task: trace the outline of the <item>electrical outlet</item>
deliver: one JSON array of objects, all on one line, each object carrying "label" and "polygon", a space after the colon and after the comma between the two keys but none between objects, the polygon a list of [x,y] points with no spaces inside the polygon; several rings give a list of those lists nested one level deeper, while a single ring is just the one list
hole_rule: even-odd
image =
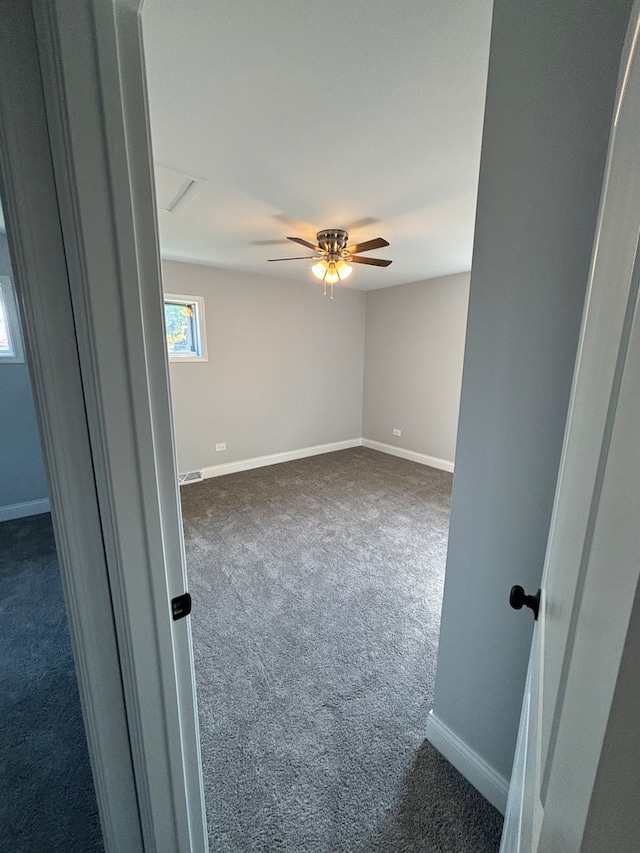
[{"label": "electrical outlet", "polygon": [[394,428],[393,431],[393,435],[397,437],[401,437],[401,430],[396,428]]},{"label": "electrical outlet", "polygon": [[226,443],[219,443],[215,445],[215,451],[217,452],[226,451],[227,448]]}]

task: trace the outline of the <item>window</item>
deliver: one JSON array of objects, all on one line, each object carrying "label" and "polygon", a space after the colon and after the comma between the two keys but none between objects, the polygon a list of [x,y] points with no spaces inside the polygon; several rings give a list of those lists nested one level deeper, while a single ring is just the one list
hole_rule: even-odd
[{"label": "window", "polygon": [[165,294],[164,302],[165,323],[169,361],[207,361],[207,351],[204,318],[204,298],[200,297]]},{"label": "window", "polygon": [[14,288],[11,278],[7,276],[0,276],[0,363],[6,362],[13,363],[24,362],[24,356],[22,340]]}]

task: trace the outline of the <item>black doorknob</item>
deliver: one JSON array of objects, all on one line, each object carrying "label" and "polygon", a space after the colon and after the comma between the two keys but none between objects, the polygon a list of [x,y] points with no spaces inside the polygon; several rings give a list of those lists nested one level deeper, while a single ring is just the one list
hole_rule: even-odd
[{"label": "black doorknob", "polygon": [[531,609],[534,615],[534,621],[538,619],[541,591],[540,589],[535,595],[526,595],[522,586],[516,585],[511,588],[509,599],[510,606],[514,609],[518,610],[525,606]]}]

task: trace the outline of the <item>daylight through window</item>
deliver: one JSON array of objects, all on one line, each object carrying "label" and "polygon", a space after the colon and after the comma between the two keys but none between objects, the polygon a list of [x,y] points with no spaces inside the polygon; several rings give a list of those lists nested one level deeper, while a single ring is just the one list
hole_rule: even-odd
[{"label": "daylight through window", "polygon": [[204,299],[200,297],[182,296],[170,294],[165,294],[164,301],[165,325],[168,351],[170,361],[207,361],[206,340],[204,322]]},{"label": "daylight through window", "polygon": [[11,279],[7,276],[0,276],[0,360],[7,362],[23,362],[24,360],[15,295]]}]

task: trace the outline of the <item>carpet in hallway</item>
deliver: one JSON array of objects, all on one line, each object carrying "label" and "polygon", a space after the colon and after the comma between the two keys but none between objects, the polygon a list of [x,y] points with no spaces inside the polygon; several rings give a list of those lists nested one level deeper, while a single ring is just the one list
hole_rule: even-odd
[{"label": "carpet in hallway", "polygon": [[432,705],[448,528],[451,475],[361,447],[204,481],[181,489],[190,590],[193,598],[192,620],[207,805],[211,847],[218,853],[253,851],[299,853],[395,853],[425,851],[475,853],[498,850],[502,818],[424,739],[427,715]]},{"label": "carpet in hallway", "polygon": [[0,523],[0,852],[9,853],[95,853],[104,850],[80,705],[77,682],[50,515],[45,514]]}]

